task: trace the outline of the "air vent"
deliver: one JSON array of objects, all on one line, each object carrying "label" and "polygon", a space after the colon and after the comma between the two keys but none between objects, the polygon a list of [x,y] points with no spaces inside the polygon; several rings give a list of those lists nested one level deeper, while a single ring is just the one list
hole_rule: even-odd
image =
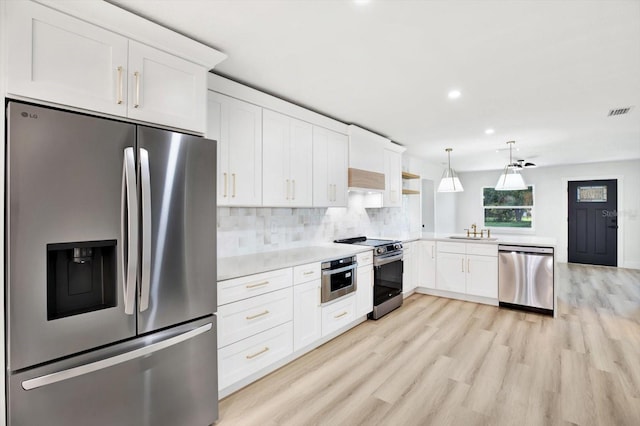
[{"label": "air vent", "polygon": [[629,113],[632,108],[633,107],[625,107],[627,108],[622,108],[614,109],[610,110],[608,116],[614,116],[623,115]]}]

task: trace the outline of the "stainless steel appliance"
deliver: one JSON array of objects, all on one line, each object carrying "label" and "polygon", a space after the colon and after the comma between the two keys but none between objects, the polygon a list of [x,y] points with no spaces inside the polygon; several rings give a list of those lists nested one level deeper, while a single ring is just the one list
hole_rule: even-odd
[{"label": "stainless steel appliance", "polygon": [[503,245],[498,245],[499,260],[499,306],[523,309],[553,315],[554,305],[554,252],[552,247],[534,247]]},{"label": "stainless steel appliance", "polygon": [[354,292],[357,288],[357,256],[349,256],[349,257],[337,259],[321,263],[321,271],[322,275],[321,282],[321,303],[329,302],[350,293]]},{"label": "stainless steel appliance", "polygon": [[374,256],[373,260],[374,274],[374,289],[373,312],[368,316],[373,319],[378,319],[402,305],[403,301],[403,247],[401,242],[393,240],[375,239],[369,239],[363,236],[334,241],[337,243],[356,244],[374,247]]},{"label": "stainless steel appliance", "polygon": [[7,105],[7,137],[6,294],[8,424],[15,425],[61,425],[80,424],[103,425],[207,425],[217,420],[216,269],[215,142],[184,134],[12,101]]}]

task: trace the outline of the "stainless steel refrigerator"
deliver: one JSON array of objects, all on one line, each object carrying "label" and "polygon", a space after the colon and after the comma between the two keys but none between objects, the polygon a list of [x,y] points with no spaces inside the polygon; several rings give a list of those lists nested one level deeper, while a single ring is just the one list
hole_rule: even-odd
[{"label": "stainless steel refrigerator", "polygon": [[8,424],[13,425],[207,425],[216,421],[218,412],[216,340],[216,230],[215,181],[216,147],[214,141],[155,128],[12,101],[7,104],[6,225],[6,295]]}]

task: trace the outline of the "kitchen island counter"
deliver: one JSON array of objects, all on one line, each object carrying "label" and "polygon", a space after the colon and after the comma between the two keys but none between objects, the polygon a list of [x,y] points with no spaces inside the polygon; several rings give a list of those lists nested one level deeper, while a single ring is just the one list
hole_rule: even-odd
[{"label": "kitchen island counter", "polygon": [[496,244],[518,245],[544,247],[555,247],[557,243],[556,238],[531,235],[514,235],[496,234],[492,235],[492,239],[482,238],[450,238],[451,236],[460,237],[465,237],[464,233],[413,233],[412,234],[391,236],[383,237],[401,241],[405,243],[422,240],[468,243]]}]

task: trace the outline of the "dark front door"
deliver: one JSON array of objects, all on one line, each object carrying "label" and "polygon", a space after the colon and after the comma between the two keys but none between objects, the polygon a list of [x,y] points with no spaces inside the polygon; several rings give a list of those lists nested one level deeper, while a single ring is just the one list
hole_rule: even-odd
[{"label": "dark front door", "polygon": [[617,180],[607,180],[573,181],[568,183],[568,262],[579,263],[610,266],[617,266]]}]

